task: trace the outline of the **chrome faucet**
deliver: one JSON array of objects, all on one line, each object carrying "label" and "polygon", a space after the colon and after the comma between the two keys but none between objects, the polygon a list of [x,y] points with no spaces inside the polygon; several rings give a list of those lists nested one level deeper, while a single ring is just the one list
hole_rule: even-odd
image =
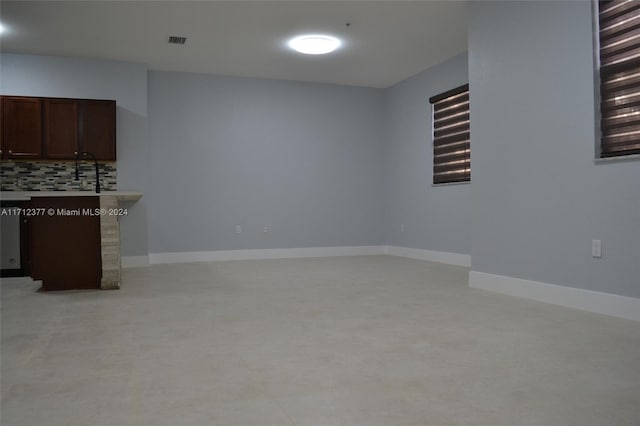
[{"label": "chrome faucet", "polygon": [[92,157],[94,161],[96,178],[96,182],[95,193],[101,193],[100,187],[99,174],[99,168],[96,156],[92,152],[84,152],[76,153],[75,164],[75,181],[79,180],[79,167],[78,162],[81,157],[88,156]]}]

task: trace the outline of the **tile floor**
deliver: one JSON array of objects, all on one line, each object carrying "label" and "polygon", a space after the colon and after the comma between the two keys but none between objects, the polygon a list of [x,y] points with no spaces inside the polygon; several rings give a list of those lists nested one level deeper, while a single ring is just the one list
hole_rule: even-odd
[{"label": "tile floor", "polygon": [[125,270],[122,290],[38,293],[36,284],[21,278],[1,280],[1,426],[219,426],[310,425],[317,426],[484,425],[597,426],[640,425],[640,324],[468,288],[467,269],[387,256],[178,264]]}]

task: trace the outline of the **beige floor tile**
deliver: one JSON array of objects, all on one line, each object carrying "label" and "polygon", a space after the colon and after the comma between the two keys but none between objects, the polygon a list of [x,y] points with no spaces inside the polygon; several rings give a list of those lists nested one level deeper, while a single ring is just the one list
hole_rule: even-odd
[{"label": "beige floor tile", "polygon": [[121,290],[37,293],[38,284],[25,279],[3,279],[1,285],[1,425],[6,426],[163,426],[290,426],[294,425],[333,426],[502,426],[640,426],[640,326],[636,323],[468,288],[467,269],[387,256],[362,257],[179,264],[125,270]]}]

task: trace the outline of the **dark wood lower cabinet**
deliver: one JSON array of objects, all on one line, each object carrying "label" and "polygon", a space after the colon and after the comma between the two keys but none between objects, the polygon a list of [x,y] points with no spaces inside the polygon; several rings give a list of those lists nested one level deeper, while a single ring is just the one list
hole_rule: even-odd
[{"label": "dark wood lower cabinet", "polygon": [[41,197],[30,200],[31,213],[44,212],[44,214],[38,214],[26,217],[29,229],[30,249],[30,266],[32,279],[43,281],[42,290],[95,289],[99,289],[102,275],[100,225],[100,217],[84,213],[99,209],[99,197]]}]

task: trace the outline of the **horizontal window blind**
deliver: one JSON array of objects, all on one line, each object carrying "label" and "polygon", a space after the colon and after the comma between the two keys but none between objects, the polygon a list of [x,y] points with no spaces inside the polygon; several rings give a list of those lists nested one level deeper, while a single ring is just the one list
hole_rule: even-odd
[{"label": "horizontal window blind", "polygon": [[433,183],[437,184],[470,181],[470,142],[469,97],[469,85],[467,84],[428,99],[433,105]]},{"label": "horizontal window blind", "polygon": [[636,154],[640,154],[640,1],[634,0],[599,1],[600,83],[601,140],[601,157],[606,157]]}]

